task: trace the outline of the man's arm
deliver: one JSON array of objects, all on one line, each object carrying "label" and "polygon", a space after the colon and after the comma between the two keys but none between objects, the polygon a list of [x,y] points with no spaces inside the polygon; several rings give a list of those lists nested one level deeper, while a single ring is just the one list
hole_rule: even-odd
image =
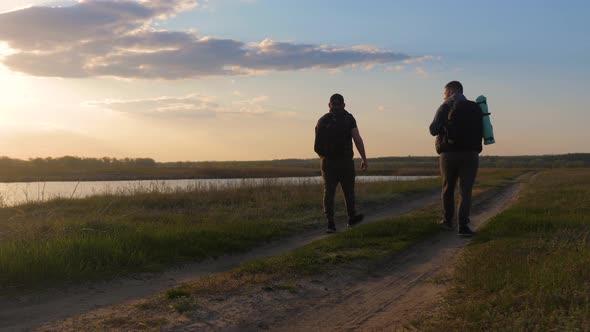
[{"label": "man's arm", "polygon": [[439,134],[443,131],[445,123],[446,118],[448,115],[448,110],[449,106],[445,103],[443,103],[438,109],[432,122],[430,125],[429,129],[432,136],[435,136]]},{"label": "man's arm", "polygon": [[363,170],[367,170],[367,166],[368,168],[366,157],[364,143],[361,136],[359,131],[358,128],[353,128],[351,132],[353,140],[358,151],[362,159],[361,165],[361,169]]},{"label": "man's arm", "polygon": [[315,134],[314,151],[319,155],[317,156],[322,157],[324,153],[320,136],[320,125],[321,119],[319,120],[315,128]]}]

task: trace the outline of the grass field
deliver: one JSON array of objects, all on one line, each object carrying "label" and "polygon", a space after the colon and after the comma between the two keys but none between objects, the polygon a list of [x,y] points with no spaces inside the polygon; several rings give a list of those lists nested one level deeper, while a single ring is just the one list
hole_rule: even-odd
[{"label": "grass field", "polygon": [[[149,314],[164,311],[170,307],[183,314],[195,309],[200,297],[205,296],[214,297],[259,288],[270,290],[279,289],[296,290],[298,284],[302,278],[312,278],[327,272],[338,271],[338,267],[359,260],[376,262],[380,259],[394,255],[411,245],[440,232],[440,228],[433,222],[439,215],[439,209],[429,207],[401,217],[388,219],[354,228],[345,232],[335,234],[312,243],[286,254],[243,264],[234,270],[204,278],[168,290],[164,297],[154,297],[144,304],[147,311],[157,309]],[[126,326],[132,326],[137,321],[126,316]],[[101,328],[110,328],[108,319]]]},{"label": "grass field", "polygon": [[[138,329],[158,330],[172,322],[192,322],[196,324],[207,323],[202,321],[201,301],[223,301],[224,297],[238,296],[262,289],[266,291],[283,290],[296,293],[302,280],[314,280],[321,277],[323,273],[337,271],[342,268],[347,269],[348,263],[364,265],[382,262],[414,243],[431,236],[442,230],[434,222],[440,215],[440,208],[433,206],[427,206],[418,211],[399,217],[359,226],[349,230],[328,236],[286,254],[256,261],[248,262],[230,271],[198,279],[193,282],[169,289],[162,294],[156,294],[139,302],[108,309],[104,314],[93,313],[88,316],[72,318],[58,327],[74,330],[134,330]],[[524,170],[482,170],[478,179],[477,196],[485,197],[494,190],[514,182],[516,177]],[[249,310],[237,306],[235,310]]]},{"label": "grass field", "polygon": [[[314,242],[287,254],[247,263],[227,273],[213,276],[199,280],[191,284],[172,290],[171,293],[180,293],[198,296],[204,294],[216,294],[234,291],[250,284],[262,284],[280,287],[290,280],[311,276],[334,270],[338,266],[356,260],[376,260],[393,255],[410,246],[441,231],[434,221],[440,217],[440,208],[429,206],[409,214],[361,226]],[[523,171],[491,170],[483,170],[478,180],[478,192],[500,188],[513,181]],[[175,298],[169,297],[168,300],[174,305]]]},{"label": "grass field", "polygon": [[[0,289],[5,290],[48,286],[68,282],[102,279],[139,271],[157,271],[176,263],[199,260],[231,253],[242,252],[272,240],[315,227],[323,227],[321,208],[321,185],[282,186],[269,186],[215,191],[183,191],[138,193],[131,196],[106,195],[76,200],[60,200],[11,208],[0,209]],[[439,185],[439,179],[410,182],[393,182],[358,184],[357,193],[361,210],[369,211],[413,194],[435,190]],[[523,171],[505,170],[482,170],[480,178],[481,187],[497,185]],[[433,230],[425,223],[418,232],[426,236]],[[343,213],[343,204],[340,198],[337,207]]]},{"label": "grass field", "polygon": [[423,329],[441,331],[590,331],[590,170],[580,170],[559,170],[545,172],[536,177],[517,204],[494,219],[482,230],[456,267],[453,277],[453,287],[447,297],[447,312],[425,325]]},{"label": "grass field", "polygon": [[[61,199],[45,203],[35,203],[12,208],[0,209],[0,289],[5,289],[52,285],[70,281],[101,279],[138,271],[157,271],[175,263],[198,260],[247,250],[272,240],[315,227],[323,226],[321,207],[321,185],[279,186],[269,183],[261,187],[207,191],[202,190],[136,193],[130,196],[106,195],[74,200]],[[439,185],[437,179],[409,182],[393,182],[358,184],[359,205],[364,209],[372,209],[415,193],[431,191]],[[337,201],[339,213],[344,213],[342,198]]]},{"label": "grass field", "polygon": [[[0,182],[85,181],[149,180],[176,179],[208,179],[231,178],[262,178],[320,176],[320,159],[298,159],[259,161],[198,162],[178,162],[158,163],[151,159],[81,158],[77,157],[47,158],[36,158],[27,161],[0,157]],[[381,158],[369,160],[370,168],[367,174],[372,175],[438,175],[437,158],[433,157],[404,158],[396,158],[395,162],[385,160]],[[356,165],[360,167],[360,162],[357,158]]]}]

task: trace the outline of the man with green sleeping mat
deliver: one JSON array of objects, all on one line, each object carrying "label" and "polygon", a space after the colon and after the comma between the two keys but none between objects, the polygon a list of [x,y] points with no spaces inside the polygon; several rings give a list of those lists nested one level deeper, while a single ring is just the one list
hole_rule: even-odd
[{"label": "man with green sleeping mat", "polygon": [[482,112],[477,103],[466,99],[463,93],[463,85],[457,81],[451,81],[444,87],[444,101],[437,111],[433,121],[429,127],[431,135],[436,136],[436,150],[439,155],[440,167],[442,179],[442,191],[441,195],[444,214],[440,224],[445,229],[452,230],[455,213],[455,203],[454,196],[455,188],[458,182],[460,193],[458,217],[458,234],[462,237],[468,237],[475,234],[469,227],[472,190],[476,177],[479,164],[479,154],[482,150],[483,122]]}]

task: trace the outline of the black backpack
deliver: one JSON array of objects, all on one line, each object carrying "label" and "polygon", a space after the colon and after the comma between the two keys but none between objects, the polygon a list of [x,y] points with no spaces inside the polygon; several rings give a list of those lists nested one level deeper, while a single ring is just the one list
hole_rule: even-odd
[{"label": "black backpack", "polygon": [[330,158],[353,158],[351,128],[353,124],[350,113],[344,111],[336,114],[332,113],[328,113],[320,119],[316,128],[316,135],[315,150],[320,156]]},{"label": "black backpack", "polygon": [[470,150],[482,152],[483,123],[483,115],[481,109],[475,102],[467,100],[456,101],[450,108],[445,128],[446,130],[446,139],[448,146],[455,150]]}]

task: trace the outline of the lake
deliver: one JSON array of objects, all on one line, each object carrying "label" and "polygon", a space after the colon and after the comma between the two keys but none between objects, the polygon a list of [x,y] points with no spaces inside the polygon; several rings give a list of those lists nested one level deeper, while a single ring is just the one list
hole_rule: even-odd
[{"label": "lake", "polygon": [[[212,190],[230,188],[238,188],[248,186],[279,185],[292,185],[321,184],[321,177],[294,177],[272,178],[206,179],[154,180],[120,181],[99,181],[77,182],[73,181],[53,182],[30,182],[0,183],[0,203],[5,206],[12,206],[28,202],[41,201],[57,198],[81,198],[95,195],[108,194],[122,194],[126,195],[145,192],[165,192],[183,190]],[[413,181],[421,179],[434,178],[433,176],[357,176],[357,182],[407,181]]]}]

